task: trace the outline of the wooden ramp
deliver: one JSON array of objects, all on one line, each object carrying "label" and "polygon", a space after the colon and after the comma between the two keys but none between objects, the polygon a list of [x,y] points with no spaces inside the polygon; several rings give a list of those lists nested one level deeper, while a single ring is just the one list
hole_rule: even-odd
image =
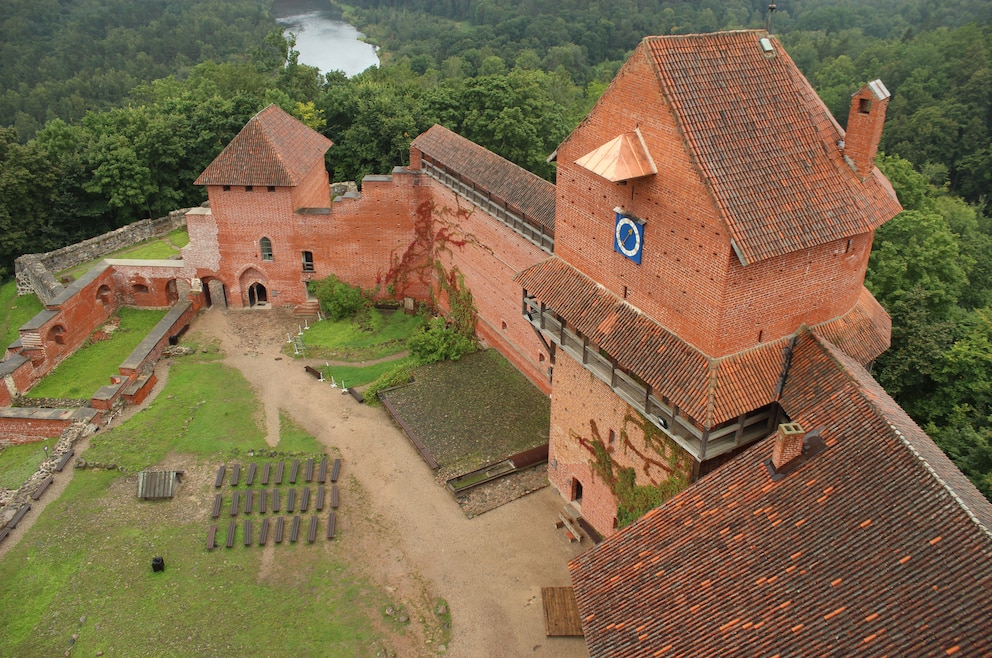
[{"label": "wooden ramp", "polygon": [[572,587],[543,587],[542,591],[546,636],[551,637],[574,636],[583,636],[580,616]]}]

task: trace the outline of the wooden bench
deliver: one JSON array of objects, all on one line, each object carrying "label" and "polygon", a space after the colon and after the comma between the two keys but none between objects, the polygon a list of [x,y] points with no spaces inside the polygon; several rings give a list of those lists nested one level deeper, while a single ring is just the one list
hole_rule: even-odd
[{"label": "wooden bench", "polygon": [[295,484],[299,473],[300,462],[298,459],[294,459],[292,466],[291,473],[289,481],[290,484]]},{"label": "wooden bench", "polygon": [[307,539],[308,543],[313,543],[316,537],[318,526],[317,516],[313,515],[310,519]]},{"label": "wooden bench", "polygon": [[265,514],[267,510],[267,504],[268,494],[267,490],[260,490],[259,505],[259,514]]},{"label": "wooden bench", "polygon": [[305,367],[305,371],[312,376],[320,381],[323,381],[323,377],[322,372],[308,365]]},{"label": "wooden bench", "polygon": [[238,514],[239,502],[239,492],[235,491],[232,495],[232,499],[230,511],[230,516],[235,516]]},{"label": "wooden bench", "polygon": [[299,532],[301,521],[301,517],[297,515],[293,517],[290,535],[290,542],[294,543],[298,540]]},{"label": "wooden bench", "polygon": [[256,474],[257,466],[255,463],[251,463],[248,468],[248,470],[245,482],[246,486],[252,486]]},{"label": "wooden bench", "polygon": [[363,394],[358,391],[354,388],[350,388],[346,391],[360,404],[364,403],[364,398]]},{"label": "wooden bench", "polygon": [[335,537],[336,521],[336,513],[332,510],[328,515],[328,524],[326,534],[326,539],[331,540]]},{"label": "wooden bench", "polygon": [[304,478],[307,483],[311,482],[313,478],[314,464],[314,458],[308,458],[305,467]]},{"label": "wooden bench", "polygon": [[221,487],[226,473],[226,465],[221,465],[218,470],[215,481],[215,488]]},{"label": "wooden bench", "polygon": [[272,504],[271,508],[273,513],[278,513],[280,510],[280,495],[279,490],[273,488],[272,495]]},{"label": "wooden bench", "polygon": [[296,496],[296,489],[289,489],[287,496],[287,503],[286,510],[289,514],[294,512]]},{"label": "wooden bench", "polygon": [[252,541],[251,537],[252,535],[252,519],[245,519],[244,524],[244,539],[243,537],[244,546],[247,547],[251,545]]},{"label": "wooden bench", "polygon": [[316,499],[315,502],[315,510],[319,512],[323,510],[324,499],[325,495],[325,487],[322,485],[317,487]]},{"label": "wooden bench", "polygon": [[44,492],[52,483],[54,478],[50,475],[43,479],[32,495],[31,498],[36,501],[40,499]]},{"label": "wooden bench", "polygon": [[280,461],[277,466],[274,482],[275,485],[280,485],[282,484],[284,468],[284,462]]},{"label": "wooden bench", "polygon": [[582,535],[569,519],[563,513],[559,513],[559,521],[555,523],[557,528],[565,527],[568,533],[570,542],[581,542],[582,538]]},{"label": "wooden bench", "polygon": [[211,525],[208,535],[206,546],[207,550],[213,550],[216,546],[216,539],[217,525]]},{"label": "wooden bench", "polygon": [[258,544],[259,546],[263,546],[266,544],[269,526],[270,522],[268,518],[262,519],[260,530]]},{"label": "wooden bench", "polygon": [[339,505],[339,489],[337,485],[332,485],[331,492],[331,509],[337,509]]},{"label": "wooden bench", "polygon": [[274,539],[274,543],[282,543],[283,539],[284,529],[284,517],[278,517],[276,523]]},{"label": "wooden bench", "polygon": [[333,483],[337,482],[340,474],[341,464],[341,459],[334,459],[330,480]]},{"label": "wooden bench", "polygon": [[261,484],[267,487],[270,474],[270,470],[271,464],[268,462],[264,464],[261,479]]},{"label": "wooden bench", "polygon": [[0,529],[0,544],[9,534],[11,529],[9,527],[5,527],[2,529]]},{"label": "wooden bench", "polygon": [[252,512],[254,495],[254,491],[249,490],[244,493],[245,504],[244,507],[244,513],[249,514]]},{"label": "wooden bench", "polygon": [[318,483],[323,484],[326,482],[327,472],[327,460],[325,456],[321,461],[319,469],[318,478]]},{"label": "wooden bench", "polygon": [[223,495],[218,492],[215,496],[211,517],[215,519],[219,517],[221,509],[222,503]]},{"label": "wooden bench", "polygon": [[311,491],[309,487],[303,488],[301,498],[299,510],[301,512],[305,512],[308,510]]},{"label": "wooden bench", "polygon": [[62,472],[62,471],[74,454],[74,450],[71,449],[63,455],[58,461],[55,467],[55,472]]},{"label": "wooden bench", "polygon": [[228,531],[226,541],[226,548],[230,548],[233,547],[236,529],[236,521],[232,520],[229,523]]},{"label": "wooden bench", "polygon": [[30,503],[25,503],[20,507],[11,520],[8,524],[7,528],[14,529],[20,521],[27,513],[31,508]]},{"label": "wooden bench", "polygon": [[240,473],[241,468],[240,464],[236,464],[232,467],[231,480],[231,487],[239,485]]}]

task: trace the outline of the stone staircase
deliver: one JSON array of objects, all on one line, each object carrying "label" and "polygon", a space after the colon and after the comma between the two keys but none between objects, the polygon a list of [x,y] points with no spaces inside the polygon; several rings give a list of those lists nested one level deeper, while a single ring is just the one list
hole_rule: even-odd
[{"label": "stone staircase", "polygon": [[310,300],[294,307],[293,311],[293,315],[299,317],[318,317],[319,313],[319,302],[316,300]]}]

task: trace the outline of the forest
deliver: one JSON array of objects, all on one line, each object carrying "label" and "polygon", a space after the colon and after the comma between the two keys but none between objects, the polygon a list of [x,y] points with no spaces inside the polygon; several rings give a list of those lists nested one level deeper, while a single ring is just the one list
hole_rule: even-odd
[{"label": "forest", "polygon": [[867,81],[880,77],[892,92],[878,164],[894,183],[905,211],[877,232],[866,283],[893,317],[893,346],[874,363],[873,374],[987,496],[992,496],[992,186],[992,4],[985,0],[781,0],[771,15],[765,0],[598,0],[356,0],[334,4],[379,47],[382,64],[351,78],[300,64],[293,38],[274,23],[270,3],[253,0],[5,0],[0,32],[0,271],[9,274],[16,255],[56,248],[137,220],[203,202],[206,193],[191,183],[253,114],[273,101],[334,141],[326,161],[332,180],[357,180],[407,162],[410,140],[437,122],[552,181],[555,169],[545,159],[592,106],[635,45],[645,36],[769,26],[839,120],[845,122],[850,94]]}]

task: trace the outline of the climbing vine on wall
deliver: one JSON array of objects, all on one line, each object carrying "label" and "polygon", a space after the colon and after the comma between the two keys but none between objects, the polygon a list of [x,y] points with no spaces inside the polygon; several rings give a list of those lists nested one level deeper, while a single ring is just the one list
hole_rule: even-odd
[{"label": "climbing vine on wall", "polygon": [[[606,445],[594,420],[590,420],[591,438],[573,436],[581,445],[592,453],[591,465],[593,472],[607,484],[618,502],[617,517],[618,527],[622,528],[635,521],[648,511],[662,504],[687,486],[691,467],[690,458],[665,434],[646,419],[628,410],[619,435],[621,449],[634,453],[644,465],[645,473],[652,467],[659,468],[667,474],[667,478],[658,484],[637,485],[635,467],[620,465],[613,457]],[[644,438],[644,442],[654,456],[643,453],[630,441],[630,427],[639,429]]]}]

